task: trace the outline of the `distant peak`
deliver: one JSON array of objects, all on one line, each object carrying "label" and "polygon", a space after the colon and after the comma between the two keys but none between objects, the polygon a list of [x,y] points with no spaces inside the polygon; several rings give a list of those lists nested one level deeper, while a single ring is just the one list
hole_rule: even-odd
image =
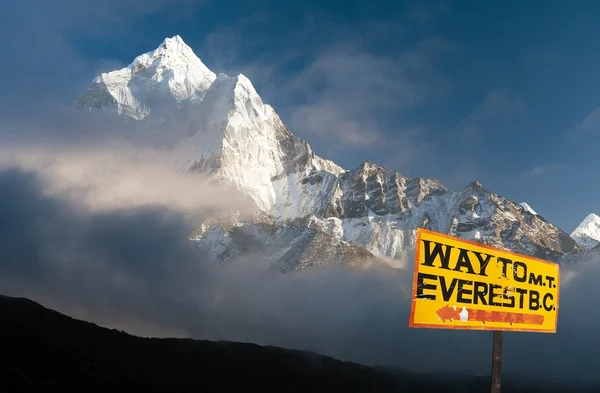
[{"label": "distant peak", "polygon": [[167,62],[172,63],[191,64],[195,63],[200,64],[205,68],[201,61],[191,48],[191,47],[187,45],[179,35],[165,38],[161,44],[154,50],[138,56],[135,59],[128,67],[130,70],[135,71],[149,67],[153,63],[158,60],[168,58]]},{"label": "distant peak", "polygon": [[585,248],[590,249],[596,246],[600,243],[600,217],[592,212],[586,217],[576,229],[572,232],[571,236],[581,245]]},{"label": "distant peak", "polygon": [[600,217],[594,213],[590,213],[579,225],[575,230],[573,233],[574,234],[580,233],[588,231],[589,228],[598,227],[600,230]]},{"label": "distant peak", "polygon": [[478,181],[476,180],[474,181],[467,186],[469,187],[474,187],[483,188],[482,184]]},{"label": "distant peak", "polygon": [[251,81],[244,75],[240,73],[236,78],[237,79],[237,83],[251,90],[255,90],[255,89]]},{"label": "distant peak", "polygon": [[521,202],[523,203],[518,204],[522,207],[527,211],[532,214],[537,215],[537,213],[532,209],[530,205],[529,205],[525,202]]},{"label": "distant peak", "polygon": [[593,213],[590,213],[583,221],[580,225],[581,226],[587,226],[585,225],[600,223],[600,216],[597,215]]},{"label": "distant peak", "polygon": [[216,78],[213,90],[218,90],[225,94],[230,95],[235,98],[239,99],[243,101],[247,99],[251,101],[260,102],[260,105],[264,104],[250,80],[242,74],[238,74],[237,76],[229,76],[223,73],[219,73]]},{"label": "distant peak", "polygon": [[384,168],[381,166],[376,164],[369,160],[367,160],[363,162],[359,167],[360,170],[378,170]]},{"label": "distant peak", "polygon": [[92,86],[77,99],[75,105],[89,111],[102,109],[106,107],[115,108],[120,115],[139,120],[146,118],[153,112],[158,112],[162,110],[160,103],[174,102],[179,103],[185,100],[200,102],[217,76],[205,66],[194,52],[183,40],[179,35],[165,38],[157,48],[149,52],[137,56],[127,67],[101,74],[92,81]]},{"label": "distant peak", "polygon": [[162,48],[167,51],[174,52],[193,52],[191,48],[187,45],[179,35],[174,36],[165,38],[161,45],[156,49]]},{"label": "distant peak", "polygon": [[185,43],[181,37],[180,35],[173,35],[175,36],[165,38],[165,39],[161,45],[161,46],[165,46],[169,44],[170,43],[181,44],[185,44]]}]

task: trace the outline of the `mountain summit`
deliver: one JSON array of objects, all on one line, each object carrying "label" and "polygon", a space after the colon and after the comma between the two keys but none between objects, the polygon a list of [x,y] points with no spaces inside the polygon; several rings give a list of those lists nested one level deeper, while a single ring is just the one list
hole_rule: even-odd
[{"label": "mountain summit", "polygon": [[164,112],[167,106],[180,105],[186,101],[193,102],[202,100],[212,83],[216,79],[216,75],[206,67],[189,46],[177,35],[173,37],[165,39],[159,47],[153,51],[137,56],[130,65],[122,69],[104,73],[94,78],[91,86],[76,100],[76,105],[89,111],[96,110],[113,110],[124,117],[139,120],[146,118],[157,112]]},{"label": "mountain summit", "polygon": [[592,213],[587,216],[577,228],[573,231],[571,235],[579,245],[586,249],[592,249],[600,244],[600,217],[597,215]]},{"label": "mountain summit", "polygon": [[208,248],[222,259],[241,254],[252,244],[255,250],[270,248],[278,255],[306,255],[292,269],[307,267],[320,257],[326,243],[345,255],[358,255],[354,247],[364,248],[366,253],[391,260],[402,260],[410,255],[415,245],[417,227],[422,227],[553,261],[566,261],[581,252],[581,247],[568,235],[525,206],[520,205],[487,190],[477,181],[460,191],[450,191],[434,179],[411,178],[367,161],[354,170],[345,170],[333,162],[317,157],[308,144],[291,133],[271,106],[264,103],[248,78],[242,75],[232,77],[211,72],[178,35],[167,39],[155,50],[139,56],[127,68],[99,75],[74,105],[89,111],[99,110],[117,113],[127,120],[140,122],[171,136],[177,142],[172,145],[179,171],[207,174],[220,184],[237,189],[252,199],[263,215],[261,220],[242,220],[227,224],[216,222],[201,227],[195,238],[199,246]]}]

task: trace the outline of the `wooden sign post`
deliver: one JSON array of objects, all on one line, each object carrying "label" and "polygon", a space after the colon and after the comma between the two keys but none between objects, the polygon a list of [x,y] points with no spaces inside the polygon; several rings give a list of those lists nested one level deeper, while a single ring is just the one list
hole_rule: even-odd
[{"label": "wooden sign post", "polygon": [[492,357],[491,384],[491,393],[500,393],[501,391],[502,358],[503,336],[503,331],[494,331],[493,334]]},{"label": "wooden sign post", "polygon": [[501,384],[503,331],[513,331],[547,333],[555,333],[558,319],[559,295],[559,265],[549,262],[474,242],[419,228],[417,232],[417,243],[409,328],[422,328],[472,330],[493,330],[492,377],[492,393],[499,393]]}]

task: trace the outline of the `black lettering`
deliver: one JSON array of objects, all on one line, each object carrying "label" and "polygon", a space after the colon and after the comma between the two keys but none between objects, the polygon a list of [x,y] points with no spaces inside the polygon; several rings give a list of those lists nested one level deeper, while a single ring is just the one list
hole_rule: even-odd
[{"label": "black lettering", "polygon": [[469,250],[459,248],[460,252],[455,268],[452,270],[461,272],[462,271],[461,267],[464,267],[468,270],[464,273],[472,274],[476,274],[473,268],[468,254]]},{"label": "black lettering", "polygon": [[529,293],[529,309],[534,311],[539,309],[540,307],[540,301],[539,303],[540,296],[539,292],[534,290],[530,290]]},{"label": "black lettering", "polygon": [[459,278],[458,283],[457,302],[462,303],[466,303],[470,304],[472,303],[472,299],[465,298],[464,295],[472,295],[473,291],[470,289],[465,289],[464,286],[467,285],[473,285],[473,281],[469,281],[460,279]]},{"label": "black lettering", "polygon": [[497,297],[502,297],[502,293],[496,293],[495,294],[494,289],[499,289],[503,288],[499,285],[495,284],[490,284],[489,291],[489,305],[492,306],[502,306],[502,304],[494,301],[496,300],[493,300]]},{"label": "black lettering", "polygon": [[426,290],[431,290],[435,291],[437,287],[433,284],[424,283],[424,279],[433,280],[437,280],[437,276],[435,275],[423,273],[419,272],[417,282],[417,293],[416,297],[420,299],[424,299],[435,300],[437,295],[433,294],[424,294],[423,291]]},{"label": "black lettering", "polygon": [[486,283],[475,281],[474,286],[474,304],[479,304],[477,300],[481,301],[482,306],[483,305],[487,305],[486,298],[486,296],[488,292],[488,286]]},{"label": "black lettering", "polygon": [[[435,261],[439,256],[440,264],[440,268],[450,270],[449,263],[451,254],[452,246],[446,245],[439,243],[434,243],[433,252],[431,249],[431,241],[426,240],[422,240],[424,245],[424,260],[422,265],[433,267]],[[441,248],[444,246],[446,247],[445,251]]]},{"label": "black lettering", "polygon": [[446,282],[446,278],[443,276],[439,276],[441,290],[444,301],[449,301],[456,287],[458,279],[457,278],[453,278],[448,288]]},{"label": "black lettering", "polygon": [[483,276],[487,276],[486,271],[488,265],[492,256],[493,255],[483,254],[487,257],[484,259],[481,253],[474,251],[471,252],[476,255],[480,264],[479,275]]},{"label": "black lettering", "polygon": [[507,273],[507,267],[508,265],[512,265],[512,261],[511,260],[506,258],[499,257],[498,256],[497,261],[503,264],[502,269],[502,275],[504,278],[508,278]]},{"label": "black lettering", "polygon": [[547,311],[552,311],[554,308],[553,304],[548,305],[547,302],[548,298],[549,300],[553,300],[553,295],[550,293],[546,293],[543,298],[543,308]]},{"label": "black lettering", "polygon": [[[526,281],[527,273],[527,267],[525,263],[517,261],[514,261],[513,266],[514,264],[513,273],[513,278],[518,282],[524,282]],[[522,267],[523,269],[523,275],[521,276],[518,275],[518,267]]]},{"label": "black lettering", "polygon": [[519,304],[519,308],[523,309],[524,305],[524,296],[527,292],[527,289],[517,288],[515,288],[515,291],[520,294]]},{"label": "black lettering", "polygon": [[550,276],[546,276],[546,280],[548,281],[548,287],[553,288],[555,288],[555,285],[553,285],[554,279],[554,277]]},{"label": "black lettering", "polygon": [[542,275],[535,275],[534,273],[530,273],[529,276],[529,284],[538,285],[542,286],[542,282],[543,278]]},{"label": "black lettering", "polygon": [[506,300],[510,300],[510,303],[505,303],[504,302],[503,307],[514,308],[515,306],[515,299],[514,295],[510,294],[509,295],[510,290],[509,287],[505,287],[503,293],[502,297]]}]

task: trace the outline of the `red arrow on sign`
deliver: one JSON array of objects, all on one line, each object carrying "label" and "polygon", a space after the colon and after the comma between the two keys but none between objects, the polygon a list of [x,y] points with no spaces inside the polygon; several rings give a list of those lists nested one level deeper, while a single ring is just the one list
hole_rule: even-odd
[{"label": "red arrow on sign", "polygon": [[492,311],[477,309],[466,309],[451,307],[447,305],[435,311],[443,322],[450,319],[461,321],[461,313],[464,318],[464,321],[480,321],[484,323],[489,322],[504,322],[508,323],[542,325],[544,321],[544,316],[542,315],[516,313],[508,312]]}]

